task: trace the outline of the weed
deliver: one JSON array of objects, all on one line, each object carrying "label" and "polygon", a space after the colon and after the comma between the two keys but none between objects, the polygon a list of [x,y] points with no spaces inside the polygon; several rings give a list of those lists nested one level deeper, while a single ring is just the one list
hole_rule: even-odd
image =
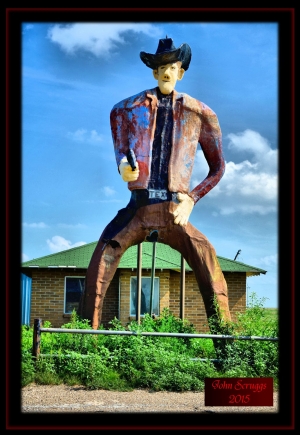
[{"label": "weed", "polygon": [[[26,327],[22,327],[22,387],[32,382],[43,384],[52,384],[83,385],[91,389],[102,389],[128,391],[133,388],[147,388],[157,391],[161,390],[178,391],[203,391],[205,377],[273,377],[275,386],[277,384],[278,372],[278,342],[230,339],[186,338],[151,336],[142,336],[142,332],[196,333],[194,326],[186,320],[178,319],[166,308],[160,317],[155,319],[148,315],[143,318],[140,325],[134,320],[125,328],[117,318],[111,320],[110,329],[117,331],[131,330],[137,333],[131,336],[115,335],[62,333],[42,333],[41,344],[41,354],[36,362],[32,359],[32,349],[33,329]],[[259,336],[278,337],[278,318],[268,315],[263,306],[263,301],[252,295],[250,299],[250,305],[246,312],[239,315],[236,322],[223,322],[217,317],[210,319],[210,332],[219,335],[246,336]],[[69,322],[61,327],[65,329],[91,329],[90,323],[73,312]],[[50,322],[44,322],[44,327],[51,327]],[[220,360],[217,364],[213,363],[214,359]]]}]

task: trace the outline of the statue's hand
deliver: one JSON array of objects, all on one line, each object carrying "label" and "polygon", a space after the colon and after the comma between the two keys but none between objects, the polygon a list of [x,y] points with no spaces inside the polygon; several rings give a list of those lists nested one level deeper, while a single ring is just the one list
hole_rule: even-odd
[{"label": "statue's hand", "polygon": [[187,223],[194,206],[194,202],[192,198],[189,195],[181,193],[178,193],[177,196],[179,203],[177,207],[173,213],[175,220],[174,218],[174,223],[184,227]]},{"label": "statue's hand", "polygon": [[135,170],[132,170],[132,169],[126,157],[123,157],[123,158],[120,163],[119,168],[119,170],[123,180],[126,182],[135,181],[138,179],[139,175],[139,169],[138,162],[136,162],[136,166],[137,165]]}]

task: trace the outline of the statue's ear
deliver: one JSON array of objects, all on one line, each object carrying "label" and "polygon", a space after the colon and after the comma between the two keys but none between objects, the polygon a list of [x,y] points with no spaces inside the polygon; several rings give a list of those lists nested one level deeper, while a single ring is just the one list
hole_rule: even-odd
[{"label": "statue's ear", "polygon": [[182,79],[184,75],[185,71],[183,68],[180,68],[179,72],[178,70],[178,80],[182,80]]},{"label": "statue's ear", "polygon": [[154,78],[157,80],[158,80],[158,70],[156,69],[152,71],[153,73]]}]

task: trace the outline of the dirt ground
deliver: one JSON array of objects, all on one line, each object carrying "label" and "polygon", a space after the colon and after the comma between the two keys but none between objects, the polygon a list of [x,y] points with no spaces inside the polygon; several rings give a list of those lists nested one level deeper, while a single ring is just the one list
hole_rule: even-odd
[{"label": "dirt ground", "polygon": [[130,392],[121,392],[102,390],[88,390],[81,386],[65,386],[67,385],[47,386],[32,384],[22,388],[21,399],[21,413],[28,413],[134,413],[161,413],[171,412],[176,413],[278,413],[278,393],[273,393],[273,406],[265,406],[261,407],[251,406],[224,406],[218,407],[205,405],[203,392],[185,392],[181,393],[173,392],[153,392],[149,390],[137,389]]}]

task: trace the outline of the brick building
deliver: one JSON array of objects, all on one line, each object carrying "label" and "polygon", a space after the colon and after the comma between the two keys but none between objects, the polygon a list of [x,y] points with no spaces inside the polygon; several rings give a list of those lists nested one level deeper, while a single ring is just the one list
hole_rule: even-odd
[{"label": "brick building", "polygon": [[[22,275],[31,280],[30,313],[28,313],[29,323],[32,327],[35,318],[41,318],[43,322],[47,320],[51,322],[52,327],[59,327],[69,320],[72,310],[77,308],[84,284],[86,270],[93,252],[96,246],[96,241],[82,246],[22,263],[21,267]],[[155,254],[153,258],[153,244],[145,241],[141,246],[142,269],[141,278],[141,317],[144,312],[149,312],[150,304],[150,295],[152,291],[152,311],[158,316],[166,306],[174,315],[179,317],[183,312],[183,317],[189,320],[196,328],[199,333],[208,331],[207,319],[202,298],[193,272],[187,263],[183,261],[180,254],[167,245],[156,243],[155,248]],[[109,323],[115,316],[125,325],[136,318],[137,276],[137,246],[133,246],[126,251],[122,258],[118,268],[105,296],[101,322],[105,328],[109,327]],[[245,311],[246,305],[246,281],[248,277],[267,273],[266,271],[243,263],[218,256],[219,261],[227,283],[229,295],[229,307],[234,321],[236,313]],[[181,294],[185,295],[184,300],[181,304]]]}]

